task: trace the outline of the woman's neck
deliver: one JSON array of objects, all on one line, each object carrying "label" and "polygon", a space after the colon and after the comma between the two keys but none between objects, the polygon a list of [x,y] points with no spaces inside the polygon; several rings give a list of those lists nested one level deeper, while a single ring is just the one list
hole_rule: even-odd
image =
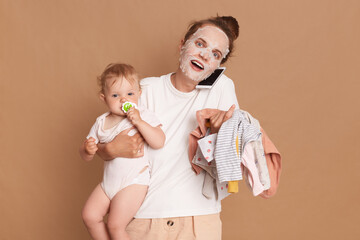
[{"label": "woman's neck", "polygon": [[198,83],[199,82],[194,81],[190,79],[184,74],[180,68],[178,68],[178,70],[174,73],[176,74],[171,75],[171,82],[176,89],[182,92],[189,92],[193,91]]}]

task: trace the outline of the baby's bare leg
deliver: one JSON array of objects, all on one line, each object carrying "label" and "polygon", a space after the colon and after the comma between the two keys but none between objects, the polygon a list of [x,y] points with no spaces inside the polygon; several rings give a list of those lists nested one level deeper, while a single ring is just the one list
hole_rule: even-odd
[{"label": "baby's bare leg", "polygon": [[109,209],[110,203],[109,199],[104,192],[99,184],[93,191],[84,206],[82,213],[82,217],[85,224],[92,238],[96,240],[98,239],[105,240],[110,240],[110,238],[106,225],[103,220],[104,217],[107,213]]},{"label": "baby's bare leg", "polygon": [[147,192],[148,186],[145,185],[133,184],[121,190],[111,201],[110,210],[108,220],[108,227],[111,239],[115,240],[119,239],[124,240],[131,240],[125,230],[127,225],[133,218],[136,213],[140,207],[145,197]]}]

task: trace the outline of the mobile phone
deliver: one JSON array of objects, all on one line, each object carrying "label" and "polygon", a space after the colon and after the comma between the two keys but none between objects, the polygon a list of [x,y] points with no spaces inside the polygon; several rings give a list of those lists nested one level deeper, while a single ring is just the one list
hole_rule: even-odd
[{"label": "mobile phone", "polygon": [[227,68],[223,67],[219,67],[208,77],[200,82],[199,83],[196,87],[197,88],[208,88],[208,89],[212,87],[218,80],[221,76],[225,70]]}]

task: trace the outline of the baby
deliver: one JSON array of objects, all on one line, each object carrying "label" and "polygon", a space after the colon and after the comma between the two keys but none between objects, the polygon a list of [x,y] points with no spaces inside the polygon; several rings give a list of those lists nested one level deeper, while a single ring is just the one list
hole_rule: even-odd
[{"label": "baby", "polygon": [[[146,154],[146,147],[144,147],[144,157],[128,159],[129,158],[116,158],[109,161],[105,161],[103,181],[93,190],[84,207],[82,215],[85,224],[89,232],[93,239],[130,239],[125,230],[127,224],[131,221],[141,205],[146,195],[150,179],[149,164]],[[113,140],[115,136],[124,130],[136,126],[127,135],[134,135],[138,130],[148,145],[154,149],[158,149],[163,147],[165,140],[165,135],[160,128],[161,124],[154,114],[148,110],[137,106],[141,91],[138,76],[133,67],[125,64],[110,64],[98,79],[101,86],[100,98],[103,100],[109,109],[109,112],[99,116],[90,131],[89,135],[80,148],[80,155],[86,161],[92,160],[98,149],[97,143],[107,143]],[[107,226],[102,218],[109,212]]]}]

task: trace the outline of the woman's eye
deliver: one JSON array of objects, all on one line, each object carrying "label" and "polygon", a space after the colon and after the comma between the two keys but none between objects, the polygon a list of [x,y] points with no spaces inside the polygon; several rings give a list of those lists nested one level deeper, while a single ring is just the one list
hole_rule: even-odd
[{"label": "woman's eye", "polygon": [[203,44],[200,42],[196,42],[196,45],[199,47],[203,47]]},{"label": "woman's eye", "polygon": [[214,54],[213,52],[213,57],[214,55],[215,59],[219,59],[220,58],[220,54],[219,54],[215,52]]},{"label": "woman's eye", "polygon": [[112,94],[112,97],[116,98],[117,96],[118,98],[118,94]]}]

